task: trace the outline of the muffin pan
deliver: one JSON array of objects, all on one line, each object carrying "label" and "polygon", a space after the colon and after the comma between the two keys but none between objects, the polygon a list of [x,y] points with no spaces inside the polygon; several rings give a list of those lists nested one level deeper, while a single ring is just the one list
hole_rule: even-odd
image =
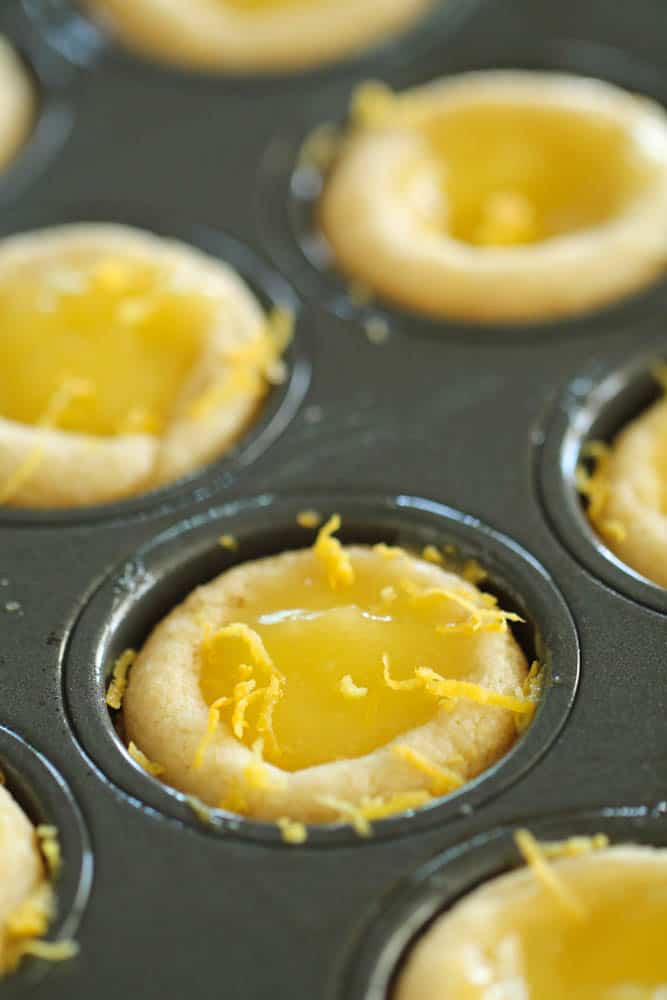
[{"label": "muffin pan", "polygon": [[[0,182],[3,235],[65,221],[90,219],[129,222],[200,245],[238,268],[264,302],[289,303],[298,314],[287,383],[274,391],[256,424],[234,452],[186,480],[119,504],[72,512],[0,511],[0,598],[2,698],[0,766],[30,814],[60,826],[65,862],[56,932],[76,933],[82,953],[61,967],[31,962],[0,984],[0,997],[115,997],[131,991],[147,1000],[209,997],[382,1000],[406,946],[436,911],[480,880],[516,862],[508,831],[521,824],[546,837],[601,831],[619,838],[666,845],[667,719],[664,679],[665,593],[620,566],[593,538],[573,489],[572,475],[584,440],[612,434],[657,392],[647,371],[667,354],[665,281],[601,312],[560,323],[499,328],[429,321],[375,303],[355,304],[342,282],[308,256],[317,176],[295,178],[300,144],[316,124],[343,120],[353,87],[370,76],[403,87],[439,74],[486,66],[523,66],[589,73],[667,101],[662,0],[643,0],[633,5],[449,0],[406,36],[359,59],[303,75],[234,78],[173,71],[127,56],[63,0],[12,0],[3,6],[0,22],[40,77],[43,113],[31,143]],[[140,772],[125,752],[104,704],[104,684],[118,651],[141,642],[154,623],[192,588],[237,561],[311,543],[313,533],[297,526],[296,514],[306,508],[343,515],[345,540],[451,544],[489,570],[489,587],[528,621],[516,637],[545,663],[548,684],[533,726],[502,762],[458,793],[413,814],[378,822],[367,840],[340,826],[312,829],[304,846],[284,845],[274,827],[215,812],[203,823],[181,797]],[[49,107],[58,108],[47,156],[36,154]],[[366,334],[373,316],[386,320],[389,336],[377,344]],[[234,553],[215,544],[223,532],[239,539]],[[96,874],[84,909],[91,867],[87,827]]]}]

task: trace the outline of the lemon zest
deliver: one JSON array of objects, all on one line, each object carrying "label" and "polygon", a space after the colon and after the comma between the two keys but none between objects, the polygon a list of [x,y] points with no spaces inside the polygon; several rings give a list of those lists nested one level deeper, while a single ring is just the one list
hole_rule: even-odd
[{"label": "lemon zest", "polygon": [[580,923],[585,921],[587,916],[586,909],[571,888],[564,883],[549,864],[540,845],[533,835],[526,829],[522,829],[515,832],[514,837],[515,843],[526,863],[531,869],[536,879],[546,891],[550,893],[561,908],[569,917]]},{"label": "lemon zest", "polygon": [[402,589],[414,603],[432,600],[445,600],[455,604],[468,613],[468,619],[439,626],[435,629],[442,634],[450,634],[457,633],[472,634],[479,631],[506,632],[508,622],[520,623],[524,621],[518,614],[500,609],[493,595],[482,595],[482,606],[478,605],[470,596],[461,591],[435,587],[421,589],[408,579],[401,581]]},{"label": "lemon zest", "polygon": [[48,824],[41,824],[36,827],[36,834],[40,850],[46,862],[47,867],[52,878],[56,877],[60,870],[62,860],[58,832],[55,826]]},{"label": "lemon zest", "polygon": [[131,649],[127,649],[116,659],[113,669],[111,681],[106,693],[106,702],[107,706],[115,710],[120,710],[127,686],[129,670],[136,657],[136,652]]},{"label": "lemon zest", "polygon": [[361,800],[361,809],[366,819],[371,820],[381,819],[401,813],[412,811],[424,805],[432,799],[432,795],[425,789],[417,789],[413,791],[400,792],[388,797],[369,797]]},{"label": "lemon zest", "polygon": [[433,545],[429,544],[422,549],[422,559],[437,565],[443,565],[444,561],[444,558],[441,552]]},{"label": "lemon zest", "polygon": [[306,510],[298,512],[296,519],[298,525],[307,529],[313,529],[319,527],[322,522],[322,516],[317,511],[311,510]]},{"label": "lemon zest", "polygon": [[346,698],[353,699],[360,699],[364,697],[368,694],[368,687],[357,686],[349,674],[343,677],[339,684],[339,690]]},{"label": "lemon zest", "polygon": [[276,820],[276,825],[280,831],[282,839],[285,843],[292,845],[299,845],[305,843],[308,837],[308,830],[304,823],[292,820],[287,817],[281,817]]},{"label": "lemon zest", "polygon": [[349,556],[338,539],[331,536],[340,529],[341,519],[338,514],[334,514],[319,531],[313,549],[314,553],[326,571],[329,584],[334,591],[343,586],[351,586],[355,580],[354,570]]},{"label": "lemon zest", "polygon": [[332,796],[318,796],[317,802],[336,813],[340,821],[345,822],[352,826],[355,831],[360,837],[367,838],[372,835],[372,828],[368,819],[364,814],[363,808],[345,800]]},{"label": "lemon zest", "polygon": [[200,769],[203,763],[206,752],[213,738],[220,721],[220,710],[232,701],[231,697],[224,696],[217,699],[209,706],[207,724],[206,730],[197,749],[193,762],[193,768],[196,770]]},{"label": "lemon zest", "polygon": [[231,551],[238,549],[238,540],[231,534],[224,534],[219,537],[218,541],[221,547]]},{"label": "lemon zest", "polygon": [[158,777],[164,773],[165,769],[163,765],[151,761],[137,746],[133,741],[129,741],[128,752],[131,758],[145,771],[150,775],[154,777]]},{"label": "lemon zest", "polygon": [[461,787],[465,782],[464,778],[452,770],[435,764],[417,750],[405,744],[399,744],[392,747],[393,753],[406,763],[417,769],[429,778],[431,785],[430,791],[435,796],[443,796]]},{"label": "lemon zest", "polygon": [[[74,399],[90,396],[95,392],[91,382],[87,380],[66,376],[53,394],[44,412],[36,424],[36,428],[44,430],[54,429]],[[9,502],[34,475],[41,462],[45,448],[44,442],[38,439],[30,448],[25,458],[9,475],[3,484],[0,484],[0,505]]]}]

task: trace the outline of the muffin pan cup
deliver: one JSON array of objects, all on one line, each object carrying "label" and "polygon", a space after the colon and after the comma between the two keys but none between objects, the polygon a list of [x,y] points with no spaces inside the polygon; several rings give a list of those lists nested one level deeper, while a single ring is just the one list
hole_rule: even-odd
[{"label": "muffin pan cup", "polygon": [[[35,172],[20,157],[0,184],[3,235],[67,221],[129,222],[200,245],[236,266],[264,300],[293,303],[298,319],[285,384],[272,393],[256,424],[228,457],[153,494],[86,511],[0,511],[0,726],[1,764],[22,802],[52,818],[61,829],[66,865],[59,891],[62,918],[80,910],[90,864],[85,834],[73,836],[75,807],[50,806],[51,779],[31,766],[34,746],[63,777],[83,817],[95,862],[95,879],[77,929],[81,957],[54,968],[35,962],[0,984],[0,996],[113,1000],[127,992],[149,1000],[205,1000],[218,995],[241,1000],[379,1000],[374,969],[389,969],[422,924],[413,920],[413,901],[425,922],[449,896],[512,861],[510,830],[519,823],[558,835],[606,829],[608,803],[631,803],[618,817],[619,837],[664,844],[667,725],[664,593],[627,573],[597,548],[571,490],[571,450],[563,475],[563,442],[612,432],[650,399],[647,365],[666,356],[667,281],[598,313],[561,323],[499,328],[427,321],[376,303],[361,307],[347,301],[344,285],[311,264],[291,219],[290,186],[300,142],[316,124],[343,118],[354,86],[371,76],[404,87],[445,72],[513,65],[591,73],[667,102],[662,0],[627,5],[541,0],[451,0],[405,38],[357,59],[304,75],[243,78],[182,73],[125,55],[62,0],[12,0],[2,10],[2,25],[32,62],[59,68],[44,92],[57,98],[63,79],[73,126]],[[413,814],[377,823],[370,839],[341,826],[315,829],[302,847],[283,844],[274,827],[218,813],[202,824],[181,797],[139,771],[125,753],[103,701],[104,682],[118,651],[141,642],[156,621],[191,589],[235,562],[310,543],[314,533],[296,526],[296,513],[308,508],[341,513],[345,540],[451,544],[489,569],[491,589],[528,620],[518,640],[544,660],[549,684],[533,726],[505,759],[460,793]],[[372,315],[387,320],[388,338],[372,343],[363,324]],[[235,553],[216,545],[223,532],[239,539]]]}]

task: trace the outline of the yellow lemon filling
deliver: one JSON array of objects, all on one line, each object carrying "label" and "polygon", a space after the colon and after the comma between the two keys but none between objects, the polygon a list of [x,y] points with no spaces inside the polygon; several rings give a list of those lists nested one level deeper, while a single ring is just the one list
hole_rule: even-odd
[{"label": "yellow lemon filling", "polygon": [[321,0],[222,0],[222,6],[229,8],[245,13],[260,14],[267,12],[278,12],[308,8],[319,5],[321,6]]},{"label": "yellow lemon filling", "polygon": [[205,297],[181,287],[167,268],[123,258],[99,256],[92,260],[33,265],[0,283],[0,371],[0,416],[28,425],[44,423],[58,400],[57,426],[66,430],[101,436],[143,432],[159,434],[168,422],[175,400],[200,351],[211,321],[212,307]]},{"label": "yellow lemon filling", "polygon": [[481,246],[505,246],[534,243],[602,224],[620,212],[647,184],[653,169],[623,126],[586,112],[547,107],[515,107],[492,103],[459,108],[425,117],[418,126],[424,141],[424,154],[438,172],[444,210],[432,223],[463,243]]},{"label": "yellow lemon filling", "polygon": [[[363,756],[428,720],[458,697],[480,699],[482,690],[464,682],[473,669],[477,631],[505,629],[507,617],[488,594],[479,608],[468,595],[425,589],[414,580],[402,551],[378,545],[372,559],[356,559],[332,535],[339,522],[334,518],[321,529],[312,554],[312,570],[304,574],[303,562],[257,584],[251,595],[240,600],[233,624],[206,632],[201,647],[200,691],[211,712],[212,732],[220,720],[229,724],[236,738],[285,771],[295,771],[332,761]],[[520,713],[532,711],[533,703],[519,698],[502,705]]]}]

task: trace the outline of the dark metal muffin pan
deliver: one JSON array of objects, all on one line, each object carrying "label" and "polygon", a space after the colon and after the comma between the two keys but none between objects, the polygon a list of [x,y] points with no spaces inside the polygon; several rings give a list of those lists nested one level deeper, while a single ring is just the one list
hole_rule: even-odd
[{"label": "dark metal muffin pan", "polygon": [[[266,304],[288,301],[298,314],[288,382],[272,393],[258,423],[228,456],[181,482],[140,498],[79,512],[0,511],[0,725],[0,765],[30,814],[60,826],[65,860],[56,933],[76,931],[82,954],[61,967],[32,962],[0,984],[0,997],[41,996],[50,1000],[135,995],[145,1000],[226,997],[242,1000],[381,1000],[405,946],[435,912],[480,879],[514,863],[508,831],[520,822],[548,836],[603,829],[621,838],[666,844],[662,802],[667,784],[667,689],[664,677],[666,593],[616,563],[590,533],[573,490],[572,475],[583,440],[612,434],[652,398],[649,364],[667,355],[667,281],[591,315],[556,323],[493,327],[426,320],[375,302],[362,307],[351,301],[344,284],[308,256],[313,220],[307,185],[294,181],[299,145],[317,123],[343,120],[353,87],[372,76],[402,87],[442,74],[487,66],[559,68],[599,76],[667,102],[666,13],[662,0],[642,0],[632,5],[571,0],[448,0],[412,32],[359,58],[303,75],[244,77],[179,72],[125,54],[63,0],[8,0],[0,12],[0,27],[14,39],[40,81],[43,119],[51,105],[66,110],[43,156],[38,133],[0,182],[1,235],[75,219],[130,222],[201,245],[239,269]],[[459,793],[414,814],[380,822],[367,840],[340,826],[315,829],[303,847],[284,845],[273,827],[216,813],[203,824],[181,797],[140,772],[126,754],[103,704],[103,688],[114,657],[125,645],[138,645],[161,615],[192,588],[235,561],[310,543],[313,534],[295,525],[296,512],[307,507],[343,514],[345,539],[452,543],[487,566],[491,588],[528,620],[517,638],[546,663],[548,685],[533,726],[504,761]],[[386,319],[390,337],[371,344],[363,326],[370,315]],[[236,554],[215,545],[223,531],[239,538]],[[91,865],[87,829],[96,874],[83,912]]]}]

